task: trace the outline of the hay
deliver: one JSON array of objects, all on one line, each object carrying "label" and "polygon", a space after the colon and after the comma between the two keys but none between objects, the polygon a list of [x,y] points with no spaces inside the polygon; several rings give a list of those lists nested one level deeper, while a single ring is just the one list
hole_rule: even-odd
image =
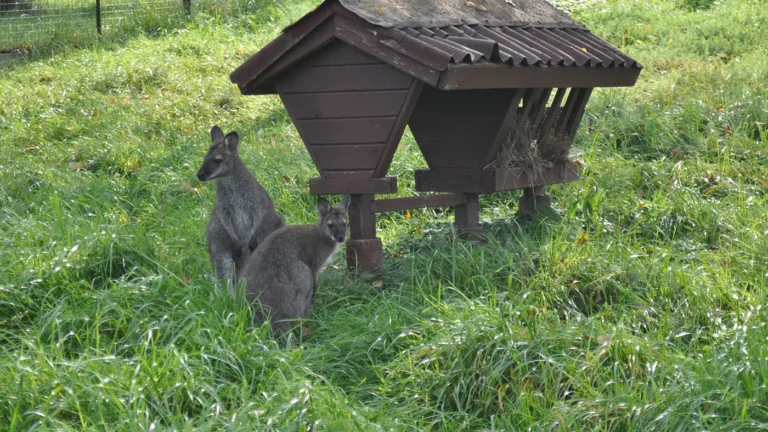
[{"label": "hay", "polygon": [[564,136],[555,136],[552,130],[542,141],[538,140],[538,131],[530,125],[527,120],[523,120],[508,130],[497,156],[491,166],[495,168],[516,168],[521,169],[529,175],[535,177],[541,174],[544,169],[563,165],[569,161],[570,142]]}]

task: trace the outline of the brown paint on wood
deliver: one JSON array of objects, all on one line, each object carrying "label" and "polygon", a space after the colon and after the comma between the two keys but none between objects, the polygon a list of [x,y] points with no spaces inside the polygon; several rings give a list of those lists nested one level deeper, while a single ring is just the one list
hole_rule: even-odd
[{"label": "brown paint on wood", "polygon": [[495,137],[501,122],[501,118],[448,118],[419,116],[412,118],[410,123],[411,129],[418,142],[454,142],[477,143],[484,143],[489,145]]},{"label": "brown paint on wood", "polygon": [[322,172],[332,170],[374,170],[380,157],[385,144],[376,144],[372,145],[336,145],[312,146],[319,163],[318,167]]},{"label": "brown paint on wood", "polygon": [[420,141],[418,144],[425,159],[429,161],[430,167],[436,168],[474,168],[479,169],[483,168],[483,164],[490,147],[489,143],[426,142]]},{"label": "brown paint on wood", "polygon": [[363,239],[371,239],[376,238],[376,219],[375,214],[372,210],[373,195],[367,194],[352,194],[348,214],[348,222],[350,229],[350,234],[351,238],[356,240]]},{"label": "brown paint on wood", "polygon": [[283,101],[285,105],[291,105],[297,118],[301,120],[310,119],[325,119],[371,117],[393,117],[398,116],[410,90],[384,90],[382,91],[370,91],[334,93],[288,94],[284,96]]},{"label": "brown paint on wood", "polygon": [[529,124],[533,131],[536,131],[538,128],[540,123],[548,101],[552,91],[551,87],[542,90],[531,112],[530,117]]},{"label": "brown paint on wood", "polygon": [[284,93],[301,93],[379,90],[409,89],[412,79],[413,78],[388,65],[382,64],[373,64],[371,65],[350,65],[315,67],[298,67],[287,72],[280,77],[280,84]]},{"label": "brown paint on wood", "polygon": [[636,82],[641,70],[637,68],[573,67],[560,66],[546,67],[514,67],[505,65],[489,64],[459,64],[450,66],[442,74],[437,88],[444,90],[475,89],[506,88],[542,88],[565,87],[616,87],[633,86]]},{"label": "brown paint on wood", "polygon": [[554,135],[558,137],[563,135],[565,133],[567,125],[578,104],[582,93],[580,88],[572,88],[558,118],[554,128]]},{"label": "brown paint on wood", "polygon": [[492,169],[479,170],[459,169],[416,170],[416,189],[425,192],[442,192],[489,193],[498,191],[519,189],[570,182],[578,179],[578,168],[570,162],[564,165],[543,170],[540,176],[533,177],[522,169],[514,168]]},{"label": "brown paint on wood", "polygon": [[513,125],[516,119],[517,113],[517,109],[524,92],[521,90],[515,90],[512,94],[507,110],[502,121],[497,130],[491,147],[483,162],[483,168],[484,168],[493,162],[497,157],[498,152],[506,137],[508,131]]},{"label": "brown paint on wood", "polygon": [[583,116],[585,111],[585,108],[588,102],[591,95],[593,89],[589,88],[590,89],[582,89],[582,93],[579,100],[577,104],[576,112],[572,116],[570,120],[566,129],[567,137],[567,141],[572,142],[575,137],[576,132]]},{"label": "brown paint on wood", "polygon": [[346,256],[348,269],[352,271],[357,270],[364,272],[372,272],[383,265],[383,246],[380,239],[375,238],[373,239],[351,240],[347,240],[346,245]]},{"label": "brown paint on wood", "polygon": [[326,178],[313,178],[309,180],[310,194],[342,194],[346,193],[353,194],[391,194],[397,192],[397,179],[393,177],[375,178],[364,178],[344,175],[346,176],[329,176]]},{"label": "brown paint on wood", "polygon": [[[321,177],[323,173],[320,169],[321,164],[313,150],[312,146],[308,144],[309,142],[307,136],[304,131],[300,123],[295,114],[291,105],[285,104],[286,110],[291,118],[292,122],[296,128],[305,146],[312,159],[315,166],[319,170]],[[285,93],[283,92],[279,81],[278,83],[277,81],[276,88],[282,100],[285,96]]]},{"label": "brown paint on wood", "polygon": [[[366,53],[343,42],[336,40],[327,46],[320,55],[315,55],[306,59],[301,64],[305,66],[323,66],[346,65],[375,64],[382,63],[382,61]],[[335,25],[331,24],[332,31],[335,31]]]},{"label": "brown paint on wood", "polygon": [[566,88],[559,88],[556,93],[550,108],[545,110],[546,114],[545,115],[544,121],[540,127],[538,133],[538,141],[541,143],[549,137],[549,132],[558,116],[563,98],[567,90]]},{"label": "brown paint on wood", "polygon": [[479,202],[477,194],[469,193],[465,194],[466,200],[466,204],[457,205],[455,209],[455,226],[458,231],[470,230],[480,226],[479,219]]},{"label": "brown paint on wood", "polygon": [[383,177],[388,171],[392,161],[395,152],[420,95],[423,88],[423,82],[414,79],[406,98],[403,102],[401,110],[397,119],[394,125],[391,129],[385,148],[383,150],[373,177]]},{"label": "brown paint on wood", "polygon": [[314,146],[344,144],[355,144],[386,143],[397,117],[373,117],[375,118],[302,120],[298,121],[306,136],[306,142]]},{"label": "brown paint on wood", "polygon": [[306,64],[306,60],[302,61],[302,59],[318,57],[318,54],[311,55],[325,47],[333,40],[335,27],[334,29],[333,19],[329,19],[321,24],[313,30],[309,36],[303,39],[289,51],[273,63],[254,80],[241,90],[246,94],[264,94],[260,89],[265,87],[273,87],[273,80],[279,75],[283,73],[301,61],[301,65]]},{"label": "brown paint on wood", "polygon": [[442,91],[425,86],[414,110],[412,117],[417,118],[431,117],[436,118],[484,118],[499,119],[503,117],[507,111],[511,99],[516,93],[516,89],[501,89],[469,91]]},{"label": "brown paint on wood", "polygon": [[377,200],[373,201],[371,209],[374,213],[379,213],[404,210],[409,209],[454,206],[466,203],[466,198],[464,194],[442,194],[440,195],[433,195]]},{"label": "brown paint on wood", "polygon": [[431,86],[436,86],[440,78],[440,72],[417,61],[401,54],[381,43],[385,38],[365,27],[358,21],[337,15],[334,19],[336,37],[345,42],[362,50],[391,65],[396,69],[418,79]]}]

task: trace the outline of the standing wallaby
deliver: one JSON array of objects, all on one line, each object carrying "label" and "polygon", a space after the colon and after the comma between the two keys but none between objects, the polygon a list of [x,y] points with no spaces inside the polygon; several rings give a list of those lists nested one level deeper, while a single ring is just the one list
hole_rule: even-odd
[{"label": "standing wallaby", "polygon": [[288,226],[276,231],[266,239],[252,255],[243,274],[246,284],[248,301],[254,303],[256,319],[262,323],[270,317],[273,331],[286,336],[297,323],[290,322],[307,316],[323,269],[340,244],[345,241],[347,229],[347,212],[351,198],[346,194],[340,203],[333,208],[327,200],[318,198],[319,222],[315,225],[300,225]]},{"label": "standing wallaby", "polygon": [[234,298],[234,284],[237,280],[237,275],[243,270],[253,250],[272,232],[284,226],[283,218],[276,212],[272,200],[266,191],[246,168],[238,154],[239,137],[234,131],[225,136],[218,126],[213,126],[211,133],[212,143],[197,174],[199,181],[216,180],[216,194],[215,203],[206,234],[206,240],[211,261],[219,280],[227,280],[230,296]]}]

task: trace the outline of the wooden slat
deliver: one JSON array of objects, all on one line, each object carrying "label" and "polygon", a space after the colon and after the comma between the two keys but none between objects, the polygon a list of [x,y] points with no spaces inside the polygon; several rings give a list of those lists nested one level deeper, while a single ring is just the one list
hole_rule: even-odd
[{"label": "wooden slat", "polygon": [[550,108],[546,110],[546,116],[543,123],[539,129],[538,134],[538,142],[542,143],[549,137],[549,132],[558,116],[563,98],[567,90],[566,88],[559,88],[557,91]]},{"label": "wooden slat", "polygon": [[556,122],[554,129],[554,135],[558,137],[564,134],[568,123],[572,115],[575,111],[581,97],[581,89],[576,88],[572,88],[569,94],[565,104],[562,109],[561,113]]},{"label": "wooden slat", "polygon": [[568,142],[572,142],[574,138],[579,125],[584,114],[586,105],[591,95],[593,89],[589,88],[587,89],[583,89],[579,100],[577,104],[576,112],[572,116],[568,123],[566,130],[566,138]]},{"label": "wooden slat", "polygon": [[512,89],[501,89],[470,91],[440,91],[426,86],[422,91],[418,102],[413,113],[413,118],[426,117],[478,118],[502,118],[507,112],[509,102],[515,94],[516,90]]},{"label": "wooden slat", "polygon": [[307,119],[325,119],[371,117],[393,117],[399,114],[409,90],[386,90],[377,92],[367,91],[363,92],[331,93],[289,94],[285,95],[282,101],[286,104],[290,104],[297,118],[302,120]]},{"label": "wooden slat", "polygon": [[490,143],[463,143],[427,142],[417,141],[425,160],[429,161],[430,167],[437,168],[470,168],[483,169],[483,164],[491,146]]},{"label": "wooden slat", "polygon": [[467,203],[465,194],[442,194],[440,195],[434,195],[400,198],[380,200],[372,201],[371,211],[375,213],[379,213],[419,208],[440,207],[446,207],[459,205]]},{"label": "wooden slat", "polygon": [[496,179],[494,170],[466,169],[445,169],[425,170],[415,170],[416,184],[416,190],[426,192],[481,193],[485,193],[494,192]]},{"label": "wooden slat", "polygon": [[417,102],[420,94],[424,86],[422,82],[418,80],[413,80],[410,89],[395,123],[391,129],[390,133],[374,174],[374,177],[383,177],[388,171],[392,161],[393,157]]},{"label": "wooden slat", "polygon": [[428,117],[420,116],[422,117],[412,118],[410,122],[410,126],[416,140],[420,142],[454,142],[477,143],[486,143],[490,145],[495,137],[501,122],[501,118],[452,118]]},{"label": "wooden slat", "polygon": [[515,90],[512,96],[506,113],[496,132],[492,145],[483,162],[483,168],[495,160],[508,131],[513,125],[515,121],[517,113],[517,109],[524,92],[521,90]]},{"label": "wooden slat", "polygon": [[323,48],[327,46],[333,40],[334,30],[333,20],[329,19],[313,30],[311,34],[300,42],[284,55],[272,64],[253,81],[248,84],[245,89],[246,94],[250,94],[259,93],[258,89],[271,86],[277,76],[285,72],[290,68],[297,64],[307,56],[318,51],[323,52]]},{"label": "wooden slat", "polygon": [[382,63],[382,61],[360,50],[340,41],[335,41],[329,45],[322,51],[303,61],[302,64],[306,66],[322,66],[345,65],[374,64]]},{"label": "wooden slat", "polygon": [[280,79],[281,86],[284,93],[338,92],[344,91],[386,90],[409,89],[411,82],[411,77],[386,64],[368,65],[330,66],[324,67],[304,67],[300,65],[284,74]]},{"label": "wooden slat", "polygon": [[450,169],[416,170],[416,190],[427,192],[480,193],[489,193],[498,191],[520,189],[570,182],[578,179],[578,168],[570,162],[565,165],[543,170],[540,176],[534,177],[530,176],[525,170],[514,168],[477,170],[467,169]]},{"label": "wooden slat", "polygon": [[306,137],[307,142],[312,145],[351,144],[386,143],[397,117],[381,117],[379,118],[345,119],[315,120],[300,120],[299,123]]},{"label": "wooden slat", "polygon": [[397,179],[393,177],[375,178],[371,178],[365,179],[361,178],[340,176],[332,177],[330,176],[326,178],[313,178],[309,180],[310,194],[342,194],[346,193],[353,194],[391,194],[397,192]]},{"label": "wooden slat", "polygon": [[338,145],[312,146],[314,151],[320,164],[318,168],[323,171],[330,170],[371,170],[375,169],[385,144],[377,144],[375,145]]},{"label": "wooden slat", "polygon": [[551,94],[552,90],[551,88],[547,88],[542,90],[537,101],[530,114],[529,119],[530,119],[529,124],[533,131],[536,131],[538,128],[544,112],[546,108],[547,103]]},{"label": "wooden slat", "polygon": [[564,87],[614,87],[633,86],[636,82],[641,70],[640,68],[571,67],[512,67],[505,65],[458,64],[449,66],[442,74],[437,88],[444,90],[507,88],[541,88]]},{"label": "wooden slat", "polygon": [[397,52],[380,42],[388,38],[378,35],[369,28],[363,27],[361,23],[365,25],[359,17],[345,17],[338,14],[333,18],[336,26],[335,33],[336,37],[345,42],[360,49],[389,64],[394,68],[420,80],[433,87],[437,85],[441,72]]}]

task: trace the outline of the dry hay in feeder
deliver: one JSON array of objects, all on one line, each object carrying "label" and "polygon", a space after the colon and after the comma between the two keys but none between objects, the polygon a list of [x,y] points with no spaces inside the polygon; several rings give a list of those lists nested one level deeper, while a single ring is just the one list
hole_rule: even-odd
[{"label": "dry hay in feeder", "polygon": [[496,159],[491,165],[495,168],[516,168],[521,169],[529,175],[535,177],[541,174],[544,169],[563,165],[569,161],[568,156],[570,149],[570,142],[562,136],[556,136],[551,131],[541,140],[537,130],[526,121],[514,125],[508,130],[502,143]]}]

